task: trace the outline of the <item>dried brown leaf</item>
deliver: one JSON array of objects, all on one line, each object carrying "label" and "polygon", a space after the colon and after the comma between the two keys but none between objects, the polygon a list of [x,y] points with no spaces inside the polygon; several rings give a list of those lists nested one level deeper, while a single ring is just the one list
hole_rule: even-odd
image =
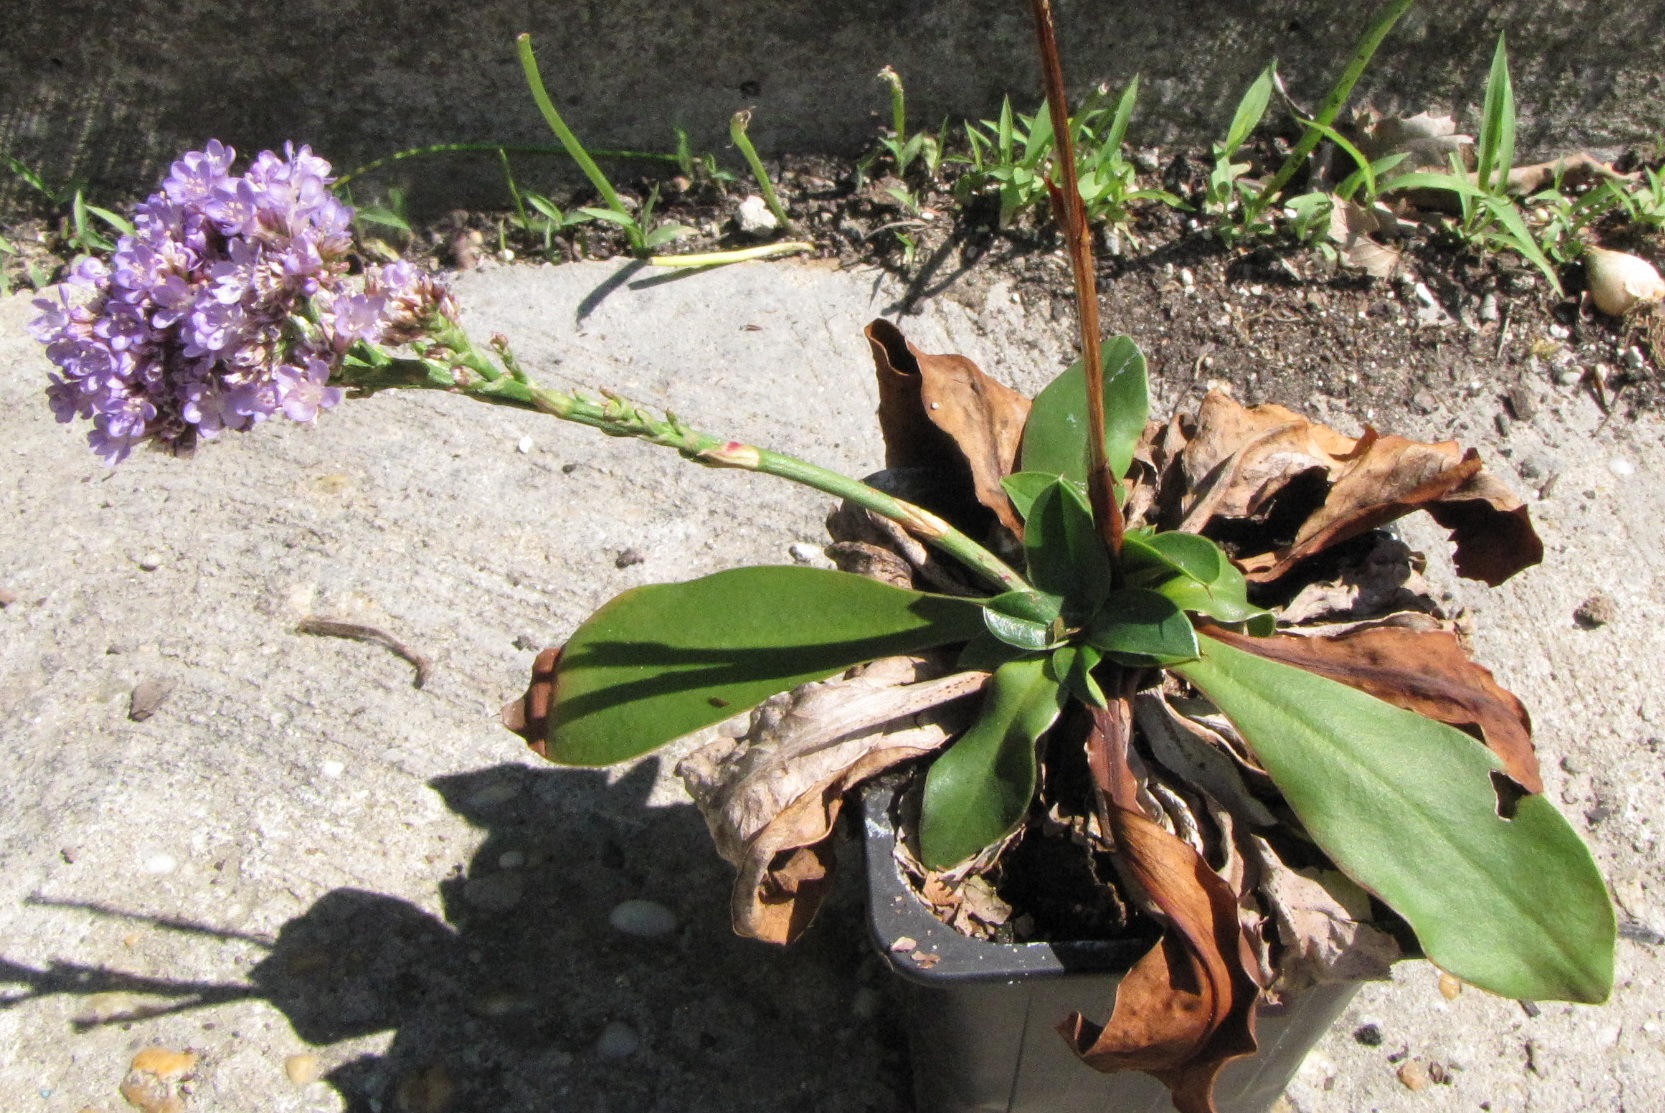
[{"label": "dried brown leaf", "polygon": [[[1022,523],[999,481],[1014,470],[1030,405],[1029,399],[982,372],[970,359],[959,355],[934,355],[921,352],[891,323],[877,319],[865,329],[874,358],[880,398],[879,419],[886,446],[886,467],[952,471],[968,478],[977,503],[993,513],[1012,533],[1021,534]],[[953,507],[929,507],[953,522]]]},{"label": "dried brown leaf", "polygon": [[775,943],[791,942],[809,925],[830,881],[831,857],[825,846],[848,789],[886,769],[941,747],[963,723],[965,707],[944,706],[982,689],[988,674],[972,672],[943,676],[941,666],[919,658],[889,658],[843,678],[806,685],[772,698],[753,711],[747,732],[740,738],[720,737],[683,760],[677,770],[706,819],[719,853],[738,868],[732,903],[733,926],[739,934]]},{"label": "dried brown leaf", "polygon": [[1549,161],[1512,168],[1507,179],[1506,190],[1516,196],[1527,196],[1556,185],[1558,177],[1561,189],[1576,188],[1603,178],[1624,181],[1636,180],[1637,174],[1617,172],[1610,163],[1599,160],[1587,152],[1580,152]]},{"label": "dried brown leaf", "polygon": [[1462,152],[1473,145],[1473,137],[1456,133],[1456,121],[1449,115],[1436,116],[1426,111],[1410,117],[1380,119],[1362,129],[1358,139],[1359,150],[1373,162],[1397,153],[1403,153],[1408,157],[1391,172],[1397,174],[1423,170],[1445,171],[1449,169],[1449,153]]},{"label": "dried brown leaf", "polygon": [[1342,200],[1332,205],[1328,238],[1337,245],[1343,265],[1382,279],[1390,278],[1399,270],[1402,252],[1380,242],[1371,236],[1383,229],[1373,210],[1364,208],[1349,200]]},{"label": "dried brown leaf", "polygon": [[1136,783],[1127,761],[1132,712],[1125,698],[1096,713],[1088,751],[1095,778],[1109,808],[1118,851],[1116,861],[1126,883],[1155,906],[1168,927],[1160,941],[1120,982],[1110,1020],[1101,1028],[1076,1012],[1058,1027],[1084,1061],[1102,1071],[1145,1070],[1165,1083],[1179,1113],[1213,1113],[1212,1089],[1219,1072],[1228,1061],[1254,1052],[1254,1007],[1260,991],[1246,969],[1238,915],[1238,895],[1190,846],[1141,814],[1135,805]]},{"label": "dried brown leaf", "polygon": [[1456,636],[1442,631],[1421,631],[1392,627],[1373,627],[1334,637],[1300,637],[1283,635],[1255,639],[1210,625],[1208,635],[1255,655],[1294,666],[1362,690],[1388,703],[1460,728],[1472,728],[1502,761],[1508,775],[1529,792],[1542,793],[1543,786],[1531,738],[1530,716],[1519,700],[1495,681],[1490,671],[1471,659]]},{"label": "dried brown leaf", "polygon": [[505,704],[500,713],[500,720],[507,729],[525,739],[532,750],[546,758],[547,719],[553,703],[555,687],[554,676],[561,650],[559,646],[541,650],[534,662],[531,681],[527,690],[522,696]]},{"label": "dried brown leaf", "polygon": [[1320,985],[1348,981],[1389,979],[1391,964],[1402,955],[1395,938],[1372,924],[1370,899],[1364,891],[1338,871],[1310,869],[1298,871],[1288,866],[1265,839],[1255,836],[1249,839],[1250,851],[1260,871],[1260,892],[1265,898],[1283,948],[1278,965],[1277,992],[1284,994]]},{"label": "dried brown leaf", "polygon": [[[1195,433],[1180,455],[1187,485],[1181,528],[1198,533],[1216,518],[1253,519],[1264,515],[1280,496],[1279,512],[1300,523],[1293,542],[1275,551],[1238,551],[1237,558],[1251,582],[1275,581],[1309,556],[1418,510],[1425,510],[1452,534],[1458,573],[1494,585],[1542,559],[1542,546],[1523,503],[1481,465],[1478,455],[1449,442],[1426,444],[1367,431],[1352,439],[1273,404],[1247,408],[1220,392],[1210,392],[1199,409]],[[1298,477],[1319,473],[1324,484],[1291,486]]]}]

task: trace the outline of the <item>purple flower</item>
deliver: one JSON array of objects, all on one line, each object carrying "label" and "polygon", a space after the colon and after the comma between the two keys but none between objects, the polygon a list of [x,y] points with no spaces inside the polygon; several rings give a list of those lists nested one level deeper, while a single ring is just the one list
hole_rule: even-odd
[{"label": "purple flower", "polygon": [[306,147],[261,152],[243,176],[232,174],[235,151],[215,141],[175,161],[160,190],[136,208],[133,234],[122,236],[108,265],[89,257],[78,261],[63,285],[38,297],[30,331],[56,367],[46,391],[58,421],[90,420],[89,445],[112,466],[145,441],[178,450],[225,430],[246,430],[279,413],[305,423],[341,402],[343,391],[328,382],[354,344],[397,345],[417,339],[440,316],[454,322],[457,308],[443,284],[407,264],[369,270],[358,290],[348,277],[353,211],[330,193],[330,166]]}]

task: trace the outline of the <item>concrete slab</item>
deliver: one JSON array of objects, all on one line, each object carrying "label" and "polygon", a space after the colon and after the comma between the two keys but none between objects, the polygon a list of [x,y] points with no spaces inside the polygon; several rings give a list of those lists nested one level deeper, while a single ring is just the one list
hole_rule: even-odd
[{"label": "concrete slab", "polygon": [[[907,1110],[904,1058],[850,892],[798,948],[779,952],[729,935],[727,880],[686,797],[658,759],[616,771],[561,771],[543,764],[495,724],[496,708],[523,687],[534,647],[557,642],[596,605],[626,587],[757,561],[787,562],[792,542],[818,543],[828,499],[765,478],[691,467],[672,454],[452,397],[391,394],[347,405],[308,429],[281,423],[208,445],[188,462],[141,454],[111,473],[43,405],[45,360],[23,332],[27,300],[0,301],[0,586],[17,597],[0,611],[0,746],[12,765],[0,801],[0,1098],[8,1110],[111,1110],[133,1054],[151,1045],[198,1052],[188,1108],[241,1111]],[[1552,459],[1561,478],[1535,509],[1551,549],[1546,565],[1476,606],[1481,655],[1535,712],[1550,792],[1588,834],[1634,928],[1620,947],[1620,988],[1605,1010],[1545,1005],[1538,1017],[1471,991],[1447,1001],[1425,964],[1405,964],[1394,985],[1367,989],[1286,1099],[1303,1112],[1375,1109],[1651,1110],[1665,1066],[1664,880],[1656,837],[1665,799],[1664,539],[1656,509],[1665,481],[1659,421],[1603,423],[1593,403],[1567,390],[1489,449]],[[477,271],[457,283],[469,327],[511,336],[529,368],[552,382],[610,387],[691,422],[861,474],[880,462],[863,323],[890,310],[896,292],[880,274],[784,263],[679,278],[592,264]],[[904,327],[926,350],[959,351],[1030,392],[1062,365],[1067,324],[1032,316],[1000,286],[929,300]],[[306,613],[380,625],[435,661],[432,681],[417,691],[410,666],[380,647],[294,633]],[[625,899],[655,900],[677,917],[671,934],[640,940],[610,928],[608,913]],[[1446,1067],[1448,1083],[1416,1094],[1396,1078],[1399,1054]],[[1572,609],[1599,589],[1617,602],[1611,624],[1577,630]],[[148,719],[129,719],[132,688],[150,679],[172,687]],[[1367,1022],[1384,1035],[1378,1047],[1352,1037]]]}]

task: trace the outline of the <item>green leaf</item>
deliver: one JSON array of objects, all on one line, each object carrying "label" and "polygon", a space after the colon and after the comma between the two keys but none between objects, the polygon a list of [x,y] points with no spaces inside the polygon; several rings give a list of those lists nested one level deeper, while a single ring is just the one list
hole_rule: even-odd
[{"label": "green leaf", "polygon": [[1224,146],[1223,155],[1228,158],[1244,144],[1263,117],[1269,104],[1275,70],[1275,64],[1262,72],[1247,90],[1237,106]]},{"label": "green leaf", "polygon": [[1169,572],[1178,573],[1203,584],[1211,584],[1220,578],[1224,569],[1231,567],[1230,562],[1215,543],[1199,535],[1177,531],[1158,533],[1145,530],[1131,530],[1124,537],[1123,559],[1130,574],[1150,571],[1165,575]]},{"label": "green leaf", "polygon": [[1497,196],[1504,196],[1508,175],[1513,166],[1516,119],[1516,113],[1507,57],[1505,35],[1500,33],[1492,62],[1485,93],[1480,134],[1478,138],[1476,180],[1481,190]]},{"label": "green leaf", "polygon": [[1067,645],[1054,650],[1052,658],[1053,674],[1060,678],[1066,690],[1088,705],[1100,708],[1108,708],[1108,702],[1092,671],[1102,660],[1102,653],[1090,645]]},{"label": "green leaf", "polygon": [[649,249],[659,247],[690,234],[693,230],[684,225],[673,223],[667,223],[659,226],[644,238],[644,246]]},{"label": "green leaf", "polygon": [[990,680],[977,721],[932,764],[926,778],[920,817],[921,858],[926,867],[943,870],[975,855],[1013,830],[1022,820],[1033,797],[1037,782],[1036,742],[1059,716],[1063,692],[1047,658],[1027,658],[1002,665]]},{"label": "green leaf", "polygon": [[1512,199],[1504,196],[1484,197],[1480,202],[1504,232],[1490,234],[1492,238],[1512,248],[1537,267],[1558,295],[1563,291],[1556,271],[1541,249]]},{"label": "green leaf", "polygon": [[[1085,484],[1087,465],[1087,425],[1083,363],[1078,360],[1051,382],[1034,401],[1024,433],[1021,455],[1021,470],[1051,473]],[[1130,338],[1119,335],[1103,346],[1101,360],[1104,374],[1105,448],[1113,480],[1123,478],[1131,466],[1133,453],[1150,414],[1145,358]]]},{"label": "green leaf", "polygon": [[1256,636],[1266,636],[1275,630],[1275,618],[1267,611],[1248,603],[1245,576],[1212,541],[1197,535],[1175,531],[1162,533],[1134,530],[1124,537],[1124,561],[1131,585],[1152,588],[1187,611],[1203,614],[1230,625],[1244,625]]},{"label": "green leaf", "polygon": [[976,670],[992,672],[1008,662],[1031,656],[1030,651],[1017,647],[999,639],[986,629],[969,640],[956,660],[956,668],[960,670]]},{"label": "green leaf", "polygon": [[1084,495],[1072,484],[1059,478],[1037,495],[1025,525],[1024,540],[1030,582],[1041,591],[1063,598],[1066,621],[1073,623],[1084,621],[1099,609],[1110,589],[1112,578],[1110,557],[1096,529]]},{"label": "green leaf", "polygon": [[1501,775],[1502,761],[1463,732],[1382,702],[1357,689],[1202,638],[1202,659],[1174,669],[1203,692],[1237,727],[1313,839],[1349,877],[1382,899],[1411,925],[1429,959],[1460,979],[1507,998],[1600,1003],[1612,990],[1615,919],[1608,893],[1587,848],[1550,802],[1538,794],[1521,797],[1510,820],[1500,817],[1493,775]]},{"label": "green leaf", "polygon": [[1139,77],[1136,73],[1120,98],[1110,127],[1104,138],[1103,149],[1113,153],[1118,153],[1125,139],[1125,135],[1136,100],[1139,86]]},{"label": "green leaf", "polygon": [[560,764],[594,766],[629,760],[681,736],[747,710],[772,695],[874,659],[969,640],[983,629],[979,602],[904,590],[851,574],[792,566],[765,566],[726,571],[684,583],[644,586],[615,597],[581,625],[564,647],[555,675],[555,697],[547,738],[549,759]]},{"label": "green leaf", "polygon": [[[1040,472],[1020,471],[1004,477],[1000,482],[1021,517],[1028,519],[1033,503],[1041,492],[1059,480],[1059,475]],[[1085,496],[1085,486],[1076,483],[1077,490]]]},{"label": "green leaf", "polygon": [[1191,622],[1177,604],[1157,592],[1141,588],[1127,588],[1111,594],[1103,608],[1084,631],[1083,638],[1087,644],[1101,650],[1113,661],[1131,667],[1162,666],[1195,659],[1198,655],[1197,636]]},{"label": "green leaf", "polygon": [[585,206],[578,210],[595,219],[614,224],[630,229],[635,229],[639,227],[636,219],[628,214],[615,211],[611,209]]},{"label": "green leaf", "polygon": [[1002,642],[1025,651],[1040,651],[1055,645],[1062,634],[1057,624],[1063,602],[1059,596],[1019,590],[1002,594],[984,602],[983,618],[986,630]]}]

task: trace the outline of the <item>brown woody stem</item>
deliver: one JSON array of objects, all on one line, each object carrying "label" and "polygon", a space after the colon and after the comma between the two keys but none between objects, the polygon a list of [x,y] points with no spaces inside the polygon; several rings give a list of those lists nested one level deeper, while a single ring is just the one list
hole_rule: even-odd
[{"label": "brown woody stem", "polygon": [[1119,556],[1126,524],[1115,498],[1105,446],[1104,394],[1098,302],[1090,235],[1080,195],[1067,100],[1049,0],[1031,0],[1057,159],[1054,181],[1049,183],[1055,218],[1067,244],[1073,272],[1085,374],[1088,429],[1088,497],[1096,521],[1110,553]]}]

